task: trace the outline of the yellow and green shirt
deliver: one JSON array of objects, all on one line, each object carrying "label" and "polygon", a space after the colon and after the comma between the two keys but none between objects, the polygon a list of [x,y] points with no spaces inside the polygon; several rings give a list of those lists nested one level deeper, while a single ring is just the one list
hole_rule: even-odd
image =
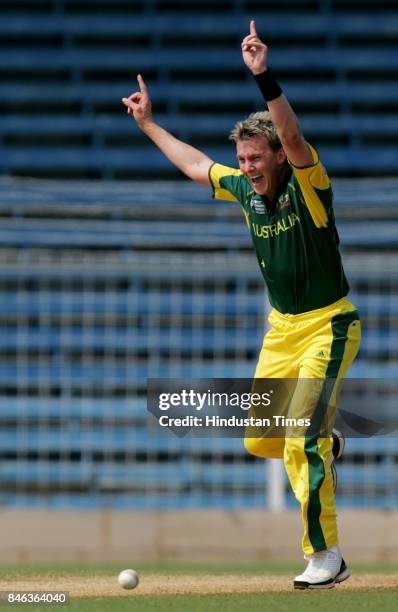
[{"label": "yellow and green shirt", "polygon": [[315,149],[311,148],[314,165],[303,168],[293,167],[271,203],[266,196],[257,195],[241,171],[214,162],[209,172],[215,198],[238,201],[241,205],[250,230],[257,258],[268,289],[269,299],[272,306],[281,313],[297,314],[327,306],[345,296],[349,288],[344,272],[338,247],[339,241],[334,219],[332,190],[330,181]]}]

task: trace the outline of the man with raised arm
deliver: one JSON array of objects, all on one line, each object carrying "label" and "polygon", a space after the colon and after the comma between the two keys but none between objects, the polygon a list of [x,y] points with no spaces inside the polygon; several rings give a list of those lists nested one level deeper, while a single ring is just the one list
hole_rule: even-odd
[{"label": "man with raised arm", "polygon": [[[250,21],[250,33],[242,41],[243,60],[254,76],[269,110],[252,114],[233,128],[229,138],[235,143],[239,169],[229,168],[212,160],[203,153],[173,137],[153,121],[149,94],[142,77],[138,75],[139,90],[122,101],[142,130],[182,172],[195,181],[212,187],[215,198],[240,202],[250,230],[260,269],[266,283],[272,310],[269,317],[271,328],[265,337],[255,373],[255,379],[274,378],[298,379],[297,388],[292,399],[295,415],[305,414],[310,405],[312,414],[322,413],[326,406],[335,406],[338,380],[344,377],[358,350],[360,341],[360,323],[357,311],[346,297],[349,289],[338,249],[339,240],[334,221],[331,184],[315,149],[304,139],[297,117],[267,65],[268,48],[257,35],[254,21]],[[342,455],[344,440],[334,429],[334,437],[321,437],[313,429],[301,437],[274,438],[263,436],[244,439],[249,453],[266,458],[283,458],[288,477],[294,493],[301,506],[304,535],[302,545],[308,565],[303,573],[294,579],[294,588],[332,588],[350,575],[339,549],[334,495],[335,471],[333,460]]]}]

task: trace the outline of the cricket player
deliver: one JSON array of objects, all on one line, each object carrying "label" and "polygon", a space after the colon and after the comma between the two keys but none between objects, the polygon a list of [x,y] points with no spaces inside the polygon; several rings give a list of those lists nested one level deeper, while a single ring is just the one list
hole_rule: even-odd
[{"label": "cricket player", "polygon": [[[253,75],[268,107],[268,111],[254,113],[233,128],[229,138],[235,143],[239,169],[226,167],[168,133],[153,120],[148,90],[141,75],[137,77],[139,90],[122,101],[141,129],[180,170],[193,180],[211,187],[215,198],[239,201],[250,230],[259,265],[268,289],[269,300],[273,308],[269,317],[270,330],[265,336],[254,378],[296,378],[298,382],[292,401],[297,415],[314,401],[314,381],[322,382],[314,406],[324,400],[324,386],[328,380],[328,401],[333,405],[338,380],[344,377],[359,348],[360,338],[360,323],[357,311],[347,298],[349,287],[344,273],[338,248],[339,241],[334,221],[331,184],[317,152],[304,138],[297,117],[268,66],[268,48],[257,35],[255,23],[251,20],[249,33],[242,41],[242,54],[244,62]],[[333,481],[333,455],[341,454],[341,438],[321,437],[313,433],[302,437],[252,437],[245,440],[246,449],[256,456],[283,458],[290,484],[301,507],[304,534],[302,544],[307,566],[304,572],[293,580],[296,589],[333,587],[350,576],[339,547]]]}]

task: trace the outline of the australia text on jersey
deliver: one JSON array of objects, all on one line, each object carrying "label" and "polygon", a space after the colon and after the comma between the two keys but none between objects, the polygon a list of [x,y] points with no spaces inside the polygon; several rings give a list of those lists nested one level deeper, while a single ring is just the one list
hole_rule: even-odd
[{"label": "australia text on jersey", "polygon": [[258,237],[267,239],[276,236],[281,232],[285,232],[293,228],[296,223],[301,221],[298,215],[293,213],[287,215],[286,219],[280,219],[277,223],[269,225],[261,225],[253,222],[252,226],[254,234]]}]

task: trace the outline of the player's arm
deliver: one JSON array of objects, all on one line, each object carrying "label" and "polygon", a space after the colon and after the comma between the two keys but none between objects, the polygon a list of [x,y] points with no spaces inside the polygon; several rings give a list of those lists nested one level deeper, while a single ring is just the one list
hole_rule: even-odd
[{"label": "player's arm", "polygon": [[312,154],[303,136],[297,117],[268,68],[267,62],[268,48],[260,39],[256,31],[255,22],[250,21],[250,34],[242,40],[242,54],[244,62],[254,76],[264,97],[276,128],[283,147],[289,160],[295,166],[302,167],[311,166],[314,162]]},{"label": "player's arm", "polygon": [[193,147],[179,140],[160,126],[153,120],[150,96],[142,76],[138,74],[137,79],[140,90],[134,93],[127,98],[122,98],[122,102],[127,108],[127,112],[133,117],[140,128],[154,143],[165,155],[168,159],[186,175],[193,180],[204,185],[211,185],[209,177],[209,169],[213,162],[210,158],[200,151]]}]

